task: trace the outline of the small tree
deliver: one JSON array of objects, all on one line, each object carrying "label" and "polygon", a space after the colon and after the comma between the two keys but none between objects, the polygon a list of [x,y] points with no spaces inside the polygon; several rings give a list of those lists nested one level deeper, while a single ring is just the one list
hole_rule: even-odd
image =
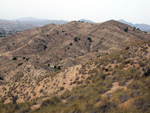
[{"label": "small tree", "polygon": [[55,65],[54,68],[55,69],[58,67]]},{"label": "small tree", "polygon": [[128,27],[123,30],[126,32],[128,32]]},{"label": "small tree", "polygon": [[17,94],[16,96],[12,96],[13,105],[14,104],[15,104],[18,98]]},{"label": "small tree", "polygon": [[61,66],[57,66],[59,67],[56,69],[61,70]]},{"label": "small tree", "polygon": [[88,39],[91,44],[92,40],[89,36],[87,39]]},{"label": "small tree", "polygon": [[78,40],[77,36],[76,38],[75,36],[74,41],[77,42]]},{"label": "small tree", "polygon": [[72,46],[72,43],[70,43],[70,46]]},{"label": "small tree", "polygon": [[18,66],[20,66],[24,63],[19,63]]},{"label": "small tree", "polygon": [[13,57],[13,60],[17,60],[17,57]]},{"label": "small tree", "polygon": [[0,80],[4,80],[4,78],[0,76]]}]

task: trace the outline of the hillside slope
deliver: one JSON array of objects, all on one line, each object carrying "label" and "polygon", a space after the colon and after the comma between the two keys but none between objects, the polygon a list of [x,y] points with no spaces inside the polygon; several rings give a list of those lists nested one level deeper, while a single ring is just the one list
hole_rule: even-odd
[{"label": "hillside slope", "polygon": [[0,73],[3,78],[8,81],[15,75],[22,72],[23,76],[29,76],[33,78],[46,74],[50,71],[55,71],[56,69],[65,68],[76,65],[85,63],[90,60],[94,58],[100,57],[101,55],[108,54],[115,51],[121,50],[124,46],[133,42],[145,40],[149,39],[150,35],[144,32],[142,32],[131,27],[116,21],[111,20],[100,24],[94,24],[74,21],[67,24],[61,25],[52,24],[44,26],[45,27],[35,28],[13,35],[6,38],[0,38]]},{"label": "hillside slope", "polygon": [[82,67],[79,71],[81,75],[85,77],[88,76],[85,82],[84,82],[79,86],[74,88],[70,91],[66,90],[62,95],[54,97],[43,102],[42,103],[39,109],[35,110],[35,112],[53,112],[57,113],[61,112],[65,113],[68,112],[91,113],[127,113],[131,112],[140,113],[149,113],[150,109],[150,91],[149,93],[150,87],[150,40],[149,42],[137,43],[132,46],[128,46],[125,50],[108,55],[101,57],[103,58],[96,59],[88,63]]},{"label": "hillside slope", "polygon": [[[34,113],[61,113],[96,113],[127,113],[131,112],[140,113],[149,113],[150,109],[150,91],[149,93],[150,87],[150,41],[145,42],[139,42],[132,45],[128,46],[121,51],[115,52],[111,54],[102,56],[104,57],[95,59],[81,66],[81,65],[75,67],[71,67],[67,69],[57,73],[45,76],[44,78],[37,82],[39,89],[43,89],[39,91],[41,94],[45,94],[52,91],[52,92],[57,89],[56,93],[54,93],[52,98],[47,99],[49,95],[44,99],[38,99],[32,102],[28,102],[19,104],[6,104],[7,105],[0,104],[1,112],[22,112],[24,111]],[[10,99],[15,103],[16,97],[15,95],[13,96],[10,95]],[[13,87],[11,93],[17,92],[17,87]],[[22,81],[22,85],[26,90],[26,83]],[[31,83],[28,87],[30,87],[34,89]]]}]

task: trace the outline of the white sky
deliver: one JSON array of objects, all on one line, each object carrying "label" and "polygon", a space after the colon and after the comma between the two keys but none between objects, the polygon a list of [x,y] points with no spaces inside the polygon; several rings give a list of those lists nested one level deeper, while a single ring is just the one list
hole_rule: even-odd
[{"label": "white sky", "polygon": [[52,20],[56,19],[57,20],[71,20],[88,19],[97,22],[101,22],[106,21],[112,19],[118,20],[121,19],[135,23],[143,23],[150,24],[150,0],[0,0],[0,19],[16,19],[24,17],[28,17],[43,18]]}]

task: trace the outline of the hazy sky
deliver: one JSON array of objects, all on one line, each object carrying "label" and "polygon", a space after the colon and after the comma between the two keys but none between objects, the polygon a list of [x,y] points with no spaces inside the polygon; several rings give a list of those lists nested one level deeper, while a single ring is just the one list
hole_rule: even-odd
[{"label": "hazy sky", "polygon": [[0,0],[0,18],[3,19],[15,19],[25,17],[27,17],[44,18],[52,20],[56,19],[59,20],[71,20],[88,19],[97,22],[101,22],[112,19],[118,20],[121,19],[135,23],[145,23],[150,24],[150,0]]}]

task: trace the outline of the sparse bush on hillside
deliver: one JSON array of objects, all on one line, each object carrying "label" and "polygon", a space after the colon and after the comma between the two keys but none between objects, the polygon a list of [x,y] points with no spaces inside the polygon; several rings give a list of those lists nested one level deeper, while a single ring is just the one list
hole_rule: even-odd
[{"label": "sparse bush on hillside", "polygon": [[125,65],[130,63],[132,61],[130,60],[123,60],[122,63],[123,64]]},{"label": "sparse bush on hillside", "polygon": [[128,94],[121,94],[119,97],[121,103],[123,103],[131,98]]},{"label": "sparse bush on hillside", "polygon": [[14,78],[15,82],[19,81],[24,75],[24,73],[20,71],[21,72],[18,72],[14,75],[13,80]]},{"label": "sparse bush on hillside", "polygon": [[76,38],[75,36],[74,41],[77,42],[78,40],[77,36]]},{"label": "sparse bush on hillside", "polygon": [[137,28],[137,30],[141,31],[140,28]]},{"label": "sparse bush on hillside", "polygon": [[67,90],[61,95],[61,99],[66,99],[70,97],[71,96],[71,92],[68,90]]},{"label": "sparse bush on hillside", "polygon": [[87,39],[88,39],[91,44],[92,40],[89,36]]},{"label": "sparse bush on hillside", "polygon": [[99,77],[103,80],[105,80],[106,76],[102,71],[103,70],[100,70],[99,75]]},{"label": "sparse bush on hillside", "polygon": [[41,93],[45,90],[42,89],[41,88],[39,92]]},{"label": "sparse bush on hillside", "polygon": [[146,63],[140,60],[139,62],[138,60],[138,63],[140,67],[144,67],[146,64]]},{"label": "sparse bush on hillside", "polygon": [[77,42],[81,39],[79,37],[75,37],[74,40],[76,42]]},{"label": "sparse bush on hillside", "polygon": [[43,103],[42,101],[41,107],[48,106],[55,106],[60,103],[61,103],[61,99],[60,98],[55,96],[55,97],[52,98],[44,101]]},{"label": "sparse bush on hillside", "polygon": [[149,110],[150,112],[150,98],[140,98],[136,99],[133,103],[133,106],[142,113],[148,113]]},{"label": "sparse bush on hillside", "polygon": [[54,69],[57,69],[57,66],[55,64]]},{"label": "sparse bush on hillside", "polygon": [[98,109],[98,111],[104,113],[108,113],[112,112],[112,109],[117,109],[117,105],[116,104],[112,102],[106,101],[107,102],[103,102],[102,104]]},{"label": "sparse bush on hillside", "polygon": [[17,60],[17,57],[13,57],[13,60]]},{"label": "sparse bush on hillside", "polygon": [[0,75],[0,80],[4,80],[5,79],[1,76]]},{"label": "sparse bush on hillside", "polygon": [[20,66],[24,63],[19,63],[18,66]]},{"label": "sparse bush on hillside", "polygon": [[18,96],[16,95],[14,96],[13,94],[12,99],[12,103],[15,104],[18,98]]},{"label": "sparse bush on hillside", "polygon": [[8,90],[4,87],[1,89],[4,91]]},{"label": "sparse bush on hillside", "polygon": [[61,66],[56,66],[55,64],[54,69],[56,69],[61,70]]},{"label": "sparse bush on hillside", "polygon": [[56,31],[56,34],[59,34],[59,31]]},{"label": "sparse bush on hillside", "polygon": [[26,103],[14,104],[3,104],[5,105],[1,104],[0,105],[0,112],[3,113],[26,113],[31,111],[31,108],[30,108],[32,104],[33,103],[28,102],[24,102]]},{"label": "sparse bush on hillside", "polygon": [[123,30],[126,32],[128,32],[128,27]]},{"label": "sparse bush on hillside", "polygon": [[144,71],[143,76],[147,77],[150,76],[150,66],[148,66],[148,67],[144,69]]},{"label": "sparse bush on hillside", "polygon": [[5,97],[1,97],[1,98],[0,102],[3,103],[4,103],[7,98]]},{"label": "sparse bush on hillside", "polygon": [[58,70],[61,70],[61,66],[58,66]]},{"label": "sparse bush on hillside", "polygon": [[128,45],[125,49],[125,50],[129,50],[130,48]]},{"label": "sparse bush on hillside", "polygon": [[72,46],[72,43],[68,44],[71,46]]},{"label": "sparse bush on hillside", "polygon": [[64,90],[64,87],[60,87],[60,91]]}]

